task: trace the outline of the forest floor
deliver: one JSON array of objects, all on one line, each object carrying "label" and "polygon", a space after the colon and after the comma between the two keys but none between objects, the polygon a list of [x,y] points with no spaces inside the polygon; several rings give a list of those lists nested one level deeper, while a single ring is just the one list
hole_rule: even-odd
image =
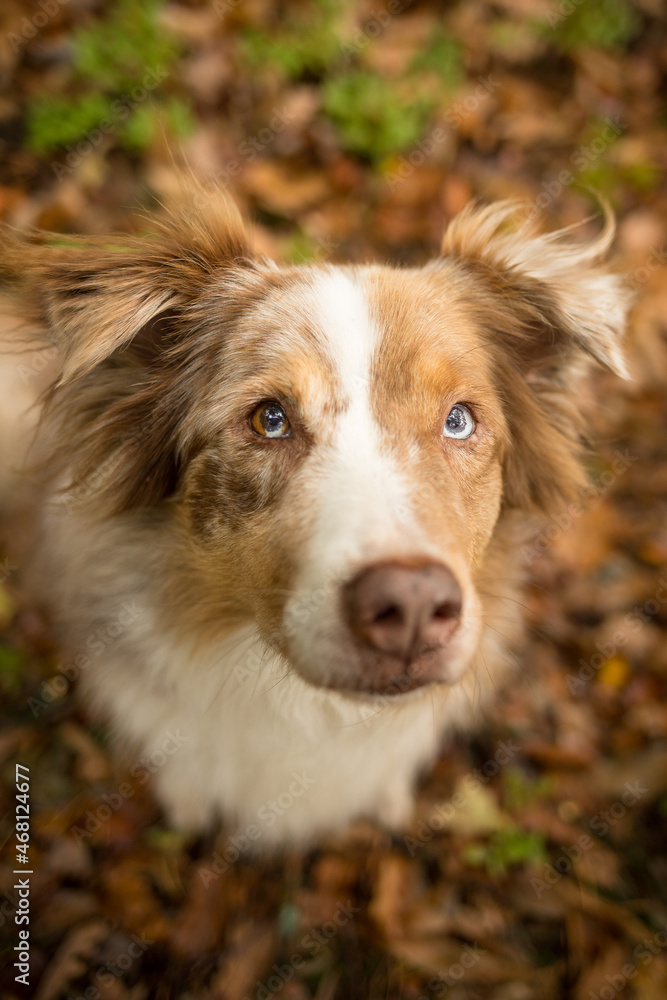
[{"label": "forest floor", "polygon": [[[178,161],[228,186],[250,221],[254,246],[277,259],[387,260],[418,264],[437,252],[443,226],[472,198],[520,197],[541,208],[547,225],[567,225],[596,214],[591,186],[610,200],[618,216],[617,260],[639,290],[628,344],[634,381],[599,375],[587,400],[593,415],[590,484],[579,506],[546,524],[525,556],[531,579],[525,601],[530,634],[517,673],[473,738],[450,740],[420,786],[414,823],[402,838],[363,822],[305,852],[261,862],[223,832],[193,842],[168,827],[145,780],[155,761],[130,778],[111,761],[105,737],[83,714],[43,616],[22,590],[20,569],[0,550],[0,944],[6,957],[16,945],[15,762],[30,767],[31,988],[18,985],[10,957],[0,974],[4,996],[98,1000],[244,1000],[558,1000],[664,999],[667,993],[667,262],[666,122],[667,26],[659,2],[504,0],[496,3],[270,4],[261,0],[156,4],[130,28],[148,51],[117,58],[131,5],[87,2],[25,4],[7,0],[0,16],[0,216],[13,225],[69,232],[133,231],[143,225],[136,211],[174,196]],[[581,235],[591,235],[600,222],[584,223]]]}]

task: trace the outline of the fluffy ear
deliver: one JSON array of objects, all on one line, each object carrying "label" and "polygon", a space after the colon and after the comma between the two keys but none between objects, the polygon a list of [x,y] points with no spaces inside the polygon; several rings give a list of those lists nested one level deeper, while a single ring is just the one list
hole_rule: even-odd
[{"label": "fluffy ear", "polygon": [[4,294],[9,294],[21,317],[37,335],[58,348],[63,358],[63,382],[87,372],[154,323],[162,314],[178,312],[192,302],[222,269],[247,258],[248,250],[242,223],[235,207],[221,193],[213,196],[193,186],[193,205],[161,221],[152,220],[153,237],[68,237],[55,234],[18,234],[6,227],[0,233],[0,286]]},{"label": "fluffy ear", "polygon": [[519,222],[521,205],[510,202],[502,202],[483,208],[468,207],[453,220],[444,235],[442,257],[461,262],[484,278],[489,289],[507,300],[511,299],[520,322],[510,331],[497,330],[500,337],[506,333],[506,347],[514,352],[518,364],[528,373],[560,360],[560,368],[584,353],[622,377],[629,378],[621,347],[631,295],[622,278],[601,265],[614,238],[615,226],[610,210],[605,206],[605,226],[598,238],[588,244],[574,243],[570,229],[539,235],[529,221]]},{"label": "fluffy ear", "polygon": [[[160,502],[175,490],[181,467],[194,447],[194,430],[187,431],[187,414],[211,364],[225,323],[224,307],[233,275],[253,273],[240,217],[221,192],[212,196],[191,185],[191,204],[179,213],[153,223],[154,237],[81,238],[39,234],[25,237],[5,229],[0,236],[0,287],[12,300],[12,311],[29,327],[30,337],[58,346],[63,358],[63,372],[46,405],[50,424],[47,473],[61,482],[68,476],[65,500],[87,504],[93,514],[102,516]],[[205,309],[213,296],[215,307]]]},{"label": "fluffy ear", "polygon": [[487,343],[503,399],[512,441],[505,458],[506,499],[508,506],[554,510],[576,494],[583,480],[579,457],[582,429],[576,387],[593,360],[624,378],[628,377],[621,346],[631,295],[622,278],[602,265],[614,236],[614,222],[608,209],[603,232],[590,244],[575,243],[567,230],[539,236],[529,222],[517,223],[519,206],[506,202],[479,209],[470,208],[453,220],[444,237],[442,255],[461,279],[459,284],[469,309]]}]

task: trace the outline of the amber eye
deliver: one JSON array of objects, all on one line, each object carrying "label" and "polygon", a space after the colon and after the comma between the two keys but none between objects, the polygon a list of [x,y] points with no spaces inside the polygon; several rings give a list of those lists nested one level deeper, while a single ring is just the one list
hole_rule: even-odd
[{"label": "amber eye", "polygon": [[286,413],[283,407],[274,400],[260,404],[253,412],[250,418],[250,425],[254,432],[260,436],[271,438],[284,438],[290,435],[290,424]]}]

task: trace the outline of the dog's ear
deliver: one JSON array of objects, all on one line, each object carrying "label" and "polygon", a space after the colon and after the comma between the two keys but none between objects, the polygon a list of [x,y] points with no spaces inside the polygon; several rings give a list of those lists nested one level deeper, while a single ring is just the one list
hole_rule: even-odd
[{"label": "dog's ear", "polygon": [[621,344],[632,295],[623,278],[603,266],[614,235],[614,221],[608,209],[603,231],[592,243],[573,242],[569,229],[540,236],[529,222],[519,222],[520,206],[505,202],[482,208],[469,208],[456,217],[446,231],[442,249],[443,259],[474,280],[461,281],[470,311],[489,346],[513,442],[506,457],[506,499],[509,506],[553,509],[574,495],[583,480],[578,455],[582,429],[576,393],[578,382],[594,361],[622,377],[628,377]]},{"label": "dog's ear", "polygon": [[574,243],[569,229],[538,236],[530,222],[520,222],[520,204],[501,202],[484,208],[468,207],[451,222],[443,239],[442,256],[459,262],[479,275],[497,299],[503,300],[512,308],[515,319],[507,330],[500,322],[496,333],[524,371],[535,374],[546,368],[559,373],[584,353],[622,377],[629,377],[621,347],[630,295],[622,278],[602,266],[614,237],[615,228],[612,214],[605,206],[605,226],[598,238],[588,243]]},{"label": "dog's ear", "polygon": [[177,313],[195,300],[221,271],[248,258],[248,248],[242,223],[236,207],[220,193],[214,196],[197,187],[192,190],[194,203],[161,220],[153,220],[151,237],[70,237],[53,234],[19,234],[5,227],[0,236],[0,287],[27,326],[39,338],[57,347],[63,358],[62,382],[86,373],[117,350],[153,328],[160,315]]},{"label": "dog's ear", "polygon": [[186,442],[188,411],[210,363],[216,337],[226,321],[227,284],[242,270],[245,275],[253,270],[240,217],[221,192],[210,194],[192,185],[190,205],[160,221],[152,220],[154,237],[81,238],[46,235],[21,236],[7,229],[0,235],[0,291],[11,300],[12,313],[27,327],[26,337],[31,343],[56,345],[62,357],[62,373],[47,402],[46,411],[50,425],[47,472],[65,484],[64,500],[87,505],[92,514],[103,516],[158,503],[173,493],[188,451],[195,447],[192,428]]}]

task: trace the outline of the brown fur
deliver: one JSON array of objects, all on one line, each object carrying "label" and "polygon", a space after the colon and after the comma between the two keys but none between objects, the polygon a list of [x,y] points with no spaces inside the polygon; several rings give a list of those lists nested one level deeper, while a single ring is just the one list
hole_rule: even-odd
[{"label": "brown fur", "polygon": [[[69,511],[68,539],[80,528],[90,543],[120,553],[107,571],[51,538],[51,566],[65,553],[70,561],[59,612],[70,640],[108,612],[109,593],[132,583],[138,595],[149,594],[155,639],[171,635],[196,657],[238,627],[252,622],[266,645],[286,656],[287,667],[315,686],[372,692],[363,653],[341,626],[343,580],[336,580],[329,599],[336,624],[323,624],[310,659],[305,663],[285,625],[287,607],[309,557],[341,420],[354,402],[332,352],[317,298],[322,279],[342,271],[362,293],[377,335],[366,391],[379,453],[378,466],[407,487],[405,540],[395,529],[381,560],[411,565],[438,558],[457,577],[471,619],[457,655],[457,668],[474,661],[460,688],[472,706],[477,689],[486,683],[480,671],[495,642],[491,619],[504,616],[503,601],[515,602],[517,524],[533,514],[554,511],[577,491],[582,481],[577,383],[593,360],[624,374],[619,344],[628,299],[621,282],[601,264],[612,237],[610,224],[593,244],[573,244],[562,234],[537,236],[525,226],[510,228],[516,208],[506,205],[466,211],[448,228],[440,258],[421,269],[310,266],[284,269],[252,257],[238,217],[222,196],[205,201],[197,195],[198,208],[160,223],[155,238],[69,239],[4,232],[0,257],[0,281],[39,342],[58,345],[63,369],[44,410],[41,454],[46,456],[44,489]],[[262,439],[252,432],[248,419],[259,403],[276,399],[287,409],[293,433],[283,440]],[[447,415],[456,402],[467,405],[477,424],[473,436],[459,440],[442,435]],[[451,685],[445,657],[428,665],[427,680]],[[365,484],[359,502],[382,511],[385,498]],[[398,551],[412,537],[430,553]],[[98,597],[86,595],[86,573],[97,580]],[[394,669],[390,662],[377,684],[390,685]],[[419,681],[412,663],[404,669],[410,683]]]}]

